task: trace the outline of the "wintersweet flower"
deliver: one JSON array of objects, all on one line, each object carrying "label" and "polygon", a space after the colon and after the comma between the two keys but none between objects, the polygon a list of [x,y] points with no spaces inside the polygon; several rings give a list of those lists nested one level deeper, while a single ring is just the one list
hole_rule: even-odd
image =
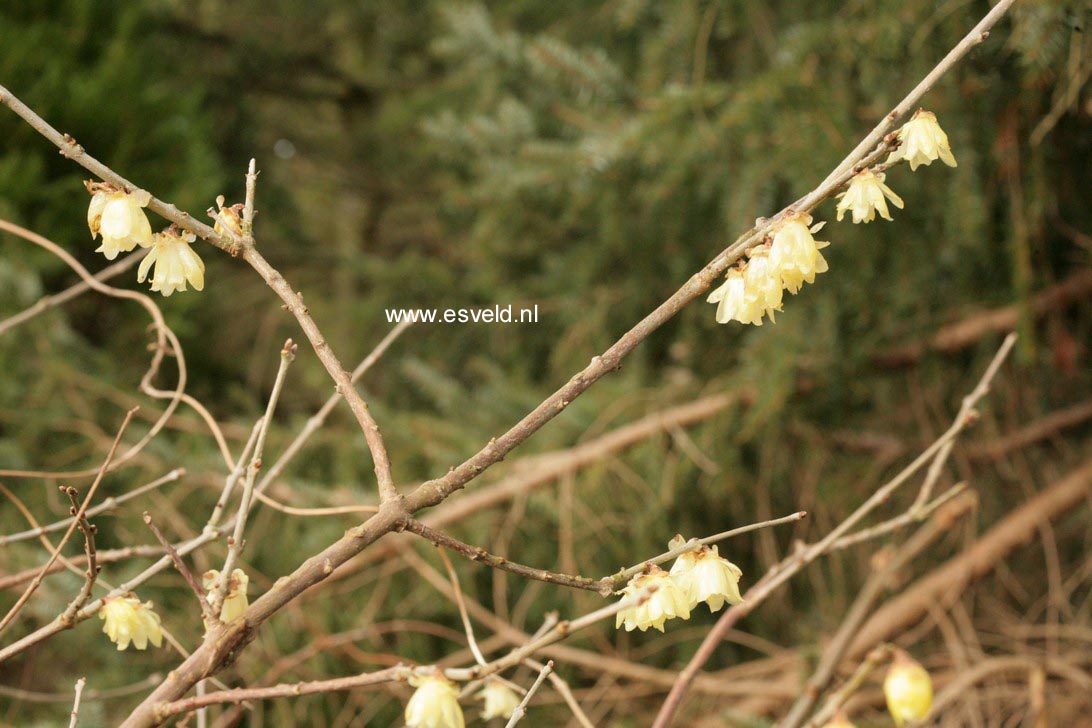
[{"label": "wintersweet flower", "polygon": [[521,702],[520,696],[513,690],[498,680],[490,680],[483,689],[475,696],[485,701],[484,709],[481,716],[484,721],[496,718],[510,719],[512,715]]},{"label": "wintersweet flower", "polygon": [[663,632],[665,620],[677,617],[688,620],[690,613],[690,605],[687,597],[667,572],[652,564],[647,573],[637,574],[620,592],[626,597],[631,597],[651,587],[656,588],[643,603],[635,604],[620,611],[616,618],[616,629],[624,624],[627,632],[637,628],[645,632],[650,626]]},{"label": "wintersweet flower", "polygon": [[143,208],[150,202],[151,194],[141,190],[128,193],[107,183],[84,182],[88,192],[92,194],[87,217],[92,239],[101,234],[103,243],[96,250],[110,260],[116,259],[118,253],[132,251],[136,246],[147,247],[152,244],[152,229]]},{"label": "wintersweet flower", "polygon": [[892,220],[886,203],[885,196],[897,208],[902,209],[905,203],[884,182],[886,176],[882,173],[874,173],[867,169],[854,176],[847,189],[838,195],[840,199],[837,205],[837,220],[841,221],[846,210],[852,211],[853,224],[872,222],[877,212],[888,221]]},{"label": "wintersweet flower", "polygon": [[465,722],[462,710],[458,703],[459,690],[454,684],[437,671],[435,675],[426,676],[412,675],[409,679],[410,684],[417,688],[407,704],[404,717],[408,728],[465,728]]},{"label": "wintersweet flower", "polygon": [[[756,317],[756,308],[753,303],[747,299],[743,272],[737,268],[729,270],[723,283],[708,296],[707,301],[718,304],[716,314],[716,322],[723,324],[735,320],[745,324],[754,322]],[[760,322],[762,313],[758,310],[758,318]]]},{"label": "wintersweet flower", "polygon": [[812,217],[804,212],[787,218],[779,224],[774,233],[768,255],[771,267],[778,272],[785,288],[795,295],[805,282],[813,283],[817,273],[827,272],[828,268],[827,262],[819,251],[830,244],[826,241],[818,241],[813,237],[826,223],[811,225]]},{"label": "wintersweet flower", "polygon": [[[694,609],[700,603],[706,603],[711,612],[719,611],[726,602],[734,605],[742,602],[743,598],[739,590],[739,581],[742,575],[741,569],[726,559],[719,556],[718,547],[702,546],[698,549],[682,554],[677,558],[670,571],[671,577],[688,599],[690,608]],[[669,543],[669,548],[676,548],[684,543],[682,536],[677,536]]]},{"label": "wintersweet flower", "polygon": [[[248,606],[247,590],[250,579],[242,569],[237,568],[232,571],[220,613],[220,620],[224,623],[230,622],[242,615]],[[209,570],[203,574],[202,584],[207,594],[212,594],[219,586],[220,574],[219,570]]]},{"label": "wintersweet flower", "polygon": [[929,165],[938,158],[950,167],[956,167],[957,163],[950,148],[948,137],[938,123],[935,115],[931,112],[919,109],[910,120],[899,130],[898,135],[901,144],[888,158],[888,163],[905,159],[909,162],[913,172],[920,165]]},{"label": "wintersweet flower", "polygon": [[922,720],[929,714],[933,698],[932,682],[928,673],[921,665],[902,650],[897,650],[883,684],[883,688],[888,708],[897,726],[902,726],[905,722]]},{"label": "wintersweet flower", "polygon": [[753,317],[752,324],[762,325],[763,315],[769,315],[771,322],[775,320],[774,312],[782,310],[783,287],[780,274],[772,265],[765,248],[760,246],[748,252],[750,258],[744,271],[745,295],[752,308]]},{"label": "wintersweet flower", "polygon": [[187,282],[199,291],[203,290],[205,265],[190,245],[196,238],[192,233],[178,233],[173,228],[153,236],[153,247],[150,253],[142,260],[138,269],[138,281],[142,282],[146,279],[149,268],[155,263],[155,268],[152,278],[151,290],[160,292],[165,296],[169,296],[176,291],[185,291]]},{"label": "wintersweet flower", "polygon": [[159,617],[152,609],[153,605],[151,601],[142,603],[134,594],[130,593],[125,596],[104,598],[103,604],[97,615],[104,620],[103,632],[116,644],[119,651],[125,650],[131,642],[138,650],[146,650],[149,640],[156,648],[162,645],[162,631]]}]

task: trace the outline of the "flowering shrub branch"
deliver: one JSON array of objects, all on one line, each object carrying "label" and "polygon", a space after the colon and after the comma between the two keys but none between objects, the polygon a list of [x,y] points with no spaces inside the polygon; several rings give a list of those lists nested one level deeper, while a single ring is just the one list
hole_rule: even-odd
[{"label": "flowering shrub branch", "polygon": [[[373,460],[379,498],[376,512],[249,603],[246,572],[236,568],[252,503],[279,472],[277,464],[259,481],[264,442],[296,346],[287,342],[266,411],[238,459],[234,461],[214,420],[198,407],[220,444],[230,475],[202,534],[175,548],[160,537],[168,556],[96,602],[85,604],[94,585],[95,557],[92,545],[87,554],[89,580],[77,605],[49,625],[0,650],[1,661],[97,613],[118,649],[161,644],[160,617],[131,590],[173,562],[187,575],[181,557],[232,532],[223,569],[209,572],[203,589],[189,576],[208,626],[204,641],[131,713],[124,726],[153,726],[178,713],[222,702],[342,690],[389,681],[406,681],[418,688],[406,709],[407,724],[424,728],[463,728],[456,683],[480,680],[523,663],[540,650],[610,616],[627,629],[661,629],[670,618],[685,618],[702,602],[714,611],[731,604],[678,678],[654,725],[669,726],[694,678],[729,629],[808,564],[853,539],[870,538],[928,515],[951,495],[929,502],[934,477],[928,477],[909,519],[890,521],[887,531],[875,528],[849,533],[924,465],[946,460],[955,438],[973,421],[974,404],[983,397],[1015,339],[1007,339],[976,388],[966,397],[949,431],[818,542],[799,548],[740,596],[741,571],[710,544],[736,534],[803,518],[803,512],[702,539],[674,543],[668,553],[599,581],[525,567],[459,541],[414,519],[420,510],[437,505],[505,457],[625,359],[641,343],[688,304],[705,294],[723,274],[727,278],[707,299],[717,305],[717,321],[761,324],[781,309],[786,289],[792,295],[828,268],[811,214],[826,200],[839,196],[838,219],[850,211],[855,224],[891,218],[886,202],[901,208],[903,202],[885,183],[885,170],[901,159],[914,168],[938,159],[952,167],[957,162],[933,114],[920,110],[897,132],[889,132],[895,122],[911,111],[931,85],[986,36],[1015,0],[1003,0],[901,101],[815,189],[772,216],[758,221],[630,330],[519,421],[457,467],[403,495],[397,490],[383,435],[354,383],[368,360],[351,376],[345,371],[298,293],[258,251],[254,235],[257,170],[253,159],[247,169],[245,203],[211,209],[212,228],[137,187],[86,153],[73,138],[57,131],[1,86],[0,101],[101,181],[89,183],[88,225],[108,260],[138,247],[151,249],[139,264],[138,279],[164,295],[205,287],[204,264],[192,247],[198,237],[247,262],[292,313],[361,428]],[[383,536],[404,529],[474,560],[525,577],[609,595],[623,584],[623,599],[572,620],[561,620],[501,657],[460,668],[398,666],[366,675],[270,688],[237,689],[184,698],[189,689],[223,669],[254,639],[261,624]],[[156,433],[185,396],[186,371],[180,347],[153,304],[149,309],[157,326],[157,349],[141,388],[171,402],[148,435],[113,463],[133,457]],[[888,700],[896,720],[915,720],[929,710],[920,673],[910,668],[892,677]],[[179,358],[178,386],[174,392],[157,391],[149,384],[168,350]],[[60,544],[85,523],[88,505],[120,442],[120,434]],[[815,674],[812,687],[824,690],[848,641],[840,639]],[[335,405],[330,400],[277,463],[287,462]],[[62,252],[53,251],[79,272],[89,288],[120,296]],[[58,557],[59,545],[16,607],[0,623],[7,626]],[[533,693],[551,673],[548,662],[508,720],[514,726]],[[879,580],[843,624],[849,634],[880,587]],[[218,525],[240,479],[243,491],[233,520]],[[172,223],[166,231],[152,233],[145,208]],[[793,712],[791,725],[798,725],[815,704],[818,694]],[[403,329],[396,329],[377,349],[376,357]],[[669,573],[657,565],[678,558]],[[919,551],[916,538],[905,558]],[[929,524],[920,533],[939,535]],[[144,302],[145,295],[123,296]]]}]

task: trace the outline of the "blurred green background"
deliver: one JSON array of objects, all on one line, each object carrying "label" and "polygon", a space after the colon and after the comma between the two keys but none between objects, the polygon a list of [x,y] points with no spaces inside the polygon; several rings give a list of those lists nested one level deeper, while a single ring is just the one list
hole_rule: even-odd
[{"label": "blurred green background", "polygon": [[[390,329],[385,308],[539,305],[539,323],[422,325],[411,328],[366,378],[364,389],[387,439],[397,480],[406,484],[444,473],[512,424],[674,291],[741,231],[810,190],[989,8],[985,1],[815,2],[498,0],[487,5],[428,0],[397,2],[1,0],[0,83],[122,175],[200,218],[219,193],[241,202],[246,162],[259,165],[257,237],[262,252],[300,292],[343,363],[352,367]],[[983,408],[984,422],[957,451],[944,481],[969,480],[982,499],[967,535],[986,526],[1089,454],[1087,422],[1002,458],[982,458],[981,445],[1091,396],[1089,291],[1036,312],[1034,295],[1087,272],[1092,252],[1091,12],[1084,2],[1023,2],[924,99],[949,135],[959,167],[894,168],[887,181],[907,202],[892,223],[834,223],[833,202],[820,208],[831,271],[790,299],[773,327],[718,326],[708,304],[691,304],[516,454],[566,448],[663,409],[719,392],[745,390],[748,406],[729,407],[686,431],[663,432],[521,499],[473,515],[452,532],[526,563],[599,576],[660,551],[673,534],[702,535],[807,507],[808,523],[739,540],[724,549],[752,582],[798,538],[815,538],[941,432],[1001,341],[988,329],[955,352],[926,351],[908,363],[883,355],[995,307],[1016,306],[1022,341]],[[0,337],[0,468],[66,470],[98,465],[126,408],[143,404],[131,442],[162,408],[136,390],[147,363],[147,314],[127,302],[87,294]],[[430,662],[463,647],[457,612],[414,573],[388,564],[349,575],[274,619],[224,680],[258,682],[269,665],[327,635],[397,618],[436,622],[447,631],[404,630],[372,635],[290,665],[277,680],[301,680],[352,674],[403,659]],[[264,405],[284,338],[304,339],[270,290],[241,262],[201,243],[207,288],[158,301],[186,351],[192,393],[223,423],[236,452]],[[99,521],[101,548],[152,542],[138,515],[148,508],[175,539],[198,532],[223,480],[223,465],[203,423],[184,405],[163,435],[102,487],[116,495],[183,465],[188,476]],[[94,272],[106,266],[86,231],[84,173],[5,108],[0,115],[0,216],[52,238]],[[95,619],[0,667],[0,686],[63,694],[81,674],[99,691],[131,684],[177,663],[170,651],[114,653]],[[862,547],[815,566],[742,625],[765,643],[813,655],[818,638],[835,627],[867,572],[871,549]],[[370,459],[343,405],[271,493],[297,507],[371,503],[376,495]],[[263,508],[255,516],[245,557],[255,595],[355,522],[353,517],[299,518]],[[503,579],[476,564],[456,563],[468,594],[531,633],[550,609],[573,617],[601,604],[597,597]],[[405,688],[266,703],[249,725],[395,725]],[[62,262],[11,235],[0,234],[0,319],[78,280]],[[571,643],[663,668],[678,668],[714,619],[703,612],[662,637],[595,629]],[[561,664],[560,670],[602,725],[645,725],[664,688],[612,699],[627,681]],[[304,341],[266,450],[275,456],[333,389]],[[178,575],[167,571],[143,590],[184,645],[195,646],[202,626]],[[78,578],[62,574],[48,580],[4,642],[53,618],[78,587]],[[1043,596],[1041,548],[1033,547],[1008,566],[1023,587],[998,595],[1016,614]],[[0,723],[66,725],[69,706],[0,694]],[[43,523],[65,515],[55,478],[5,480]],[[1055,526],[1057,551],[1065,570],[1082,567],[1088,528],[1079,514]],[[85,704],[86,725],[112,725],[141,697],[139,693]],[[0,571],[13,573],[43,561],[39,545],[0,546]],[[759,656],[757,644],[727,644],[709,667],[721,668]],[[722,700],[699,696],[692,710],[730,724],[739,719]],[[528,725],[565,724],[555,696]],[[0,504],[4,533],[27,527],[13,505]],[[118,583],[146,561],[109,565],[103,574]],[[194,557],[199,569],[219,565],[224,550],[215,546]],[[938,546],[921,571],[958,549],[959,538]],[[172,388],[175,370],[168,364],[156,383]],[[430,546],[415,552],[441,569]],[[1089,619],[1087,598],[1072,617]],[[114,285],[138,287],[129,272]],[[887,512],[911,503],[909,490]]]}]

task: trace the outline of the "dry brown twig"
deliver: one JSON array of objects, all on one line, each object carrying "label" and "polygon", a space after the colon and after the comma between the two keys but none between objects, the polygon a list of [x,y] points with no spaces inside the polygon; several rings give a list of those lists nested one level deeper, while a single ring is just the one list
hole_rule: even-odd
[{"label": "dry brown twig", "polygon": [[951,426],[928,448],[891,480],[876,491],[848,517],[823,538],[811,545],[802,547],[771,569],[763,578],[744,594],[745,601],[726,610],[705,638],[692,658],[680,673],[676,682],[664,703],[652,728],[667,728],[680,708],[691,682],[704,664],[708,661],[728,630],[758,606],[776,589],[805,567],[830,551],[845,534],[886,500],[912,476],[934,460],[935,456],[977,418],[974,407],[989,391],[989,386],[1017,340],[1015,334],[1010,334],[1002,344],[976,386],[963,400]]},{"label": "dry brown twig", "polygon": [[[86,523],[85,512],[109,468],[126,429],[135,413],[135,409],[128,412],[118,431],[113,444],[98,472],[98,475],[88,491],[83,501],[73,515],[73,520],[53,551],[47,563],[41,567],[38,574],[0,622],[0,633],[8,626],[37,589],[49,572],[49,568],[56,562],[64,546],[77,528]],[[97,575],[97,569],[88,568],[90,574],[86,588],[88,597],[90,593],[90,587]],[[67,608],[59,619],[63,623],[70,623],[72,619]],[[92,555],[89,551],[88,556],[89,568],[92,564]],[[88,526],[88,535],[90,538],[91,530]]]},{"label": "dry brown twig", "polygon": [[[396,492],[384,441],[370,412],[308,312],[302,298],[258,252],[251,237],[238,242],[223,239],[210,228],[168,204],[153,198],[148,208],[234,255],[241,255],[284,302],[306,334],[318,356],[355,415],[371,451],[381,498],[380,511],[340,540],[309,559],[279,583],[279,587],[256,600],[238,623],[215,630],[201,647],[182,664],[131,715],[124,725],[145,727],[163,719],[163,706],[180,697],[202,678],[217,671],[253,638],[255,629],[300,593],[326,578],[336,568],[388,532],[402,528],[410,514],[439,503],[511,452],[607,373],[611,371],[649,335],[705,291],[730,266],[788,215],[810,211],[841,189],[859,167],[872,165],[891,149],[893,141],[884,136],[899,118],[910,111],[924,93],[972,47],[988,37],[988,29],[1007,11],[1015,0],[1002,0],[835,169],[818,187],[790,206],[748,230],[636,326],[504,434],[490,441],[483,449],[444,476],[425,483],[404,499]],[[53,143],[66,155],[103,179],[129,191],[138,188],[90,156],[72,138],[58,132],[1,86],[0,100]],[[769,589],[788,578],[790,567],[768,579]],[[248,208],[253,212],[253,164],[248,177]],[[853,517],[844,524],[847,530],[854,523]],[[819,542],[825,550],[831,543]]]}]

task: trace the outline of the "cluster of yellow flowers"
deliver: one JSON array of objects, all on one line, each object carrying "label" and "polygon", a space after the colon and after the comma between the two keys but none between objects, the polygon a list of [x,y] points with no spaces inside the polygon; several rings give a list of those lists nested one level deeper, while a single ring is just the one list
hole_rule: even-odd
[{"label": "cluster of yellow flowers", "polygon": [[[927,671],[904,651],[896,650],[890,667],[884,679],[883,689],[888,709],[898,727],[906,723],[924,720],[929,715],[933,700],[933,689],[931,679]],[[840,712],[822,728],[855,728],[853,724]]]},{"label": "cluster of yellow flowers", "polygon": [[[412,675],[408,682],[417,689],[407,704],[404,716],[407,728],[465,728],[465,719],[458,699],[460,690],[437,669],[432,675]],[[489,680],[483,689],[475,697],[485,702],[481,718],[486,721],[496,718],[510,719],[522,700],[518,694],[497,678]]]},{"label": "cluster of yellow flowers", "polygon": [[[674,618],[689,619],[692,610],[702,603],[706,603],[712,613],[720,610],[725,603],[736,604],[743,602],[738,585],[743,571],[719,554],[717,546],[702,546],[678,557],[669,572],[653,565],[634,577],[620,592],[627,599],[653,587],[652,593],[647,598],[621,610],[616,617],[616,626],[631,631],[636,628],[644,631],[651,627],[663,632],[665,621]],[[673,550],[686,542],[681,536],[677,536],[668,545]]]},{"label": "cluster of yellow flowers", "polygon": [[96,252],[101,252],[109,260],[115,259],[120,252],[129,252],[138,246],[152,249],[138,267],[138,282],[144,282],[152,265],[156,264],[152,276],[151,290],[170,296],[174,291],[187,291],[187,284],[200,291],[204,286],[204,263],[191,247],[196,236],[178,231],[174,226],[160,233],[153,233],[144,209],[152,199],[147,192],[138,190],[131,192],[119,189],[108,183],[86,181],[85,185],[92,196],[88,211],[88,224],[93,239],[101,235],[102,243]]},{"label": "cluster of yellow flowers", "polygon": [[[707,297],[708,302],[717,304],[716,321],[723,324],[734,320],[745,324],[762,325],[766,316],[775,321],[775,313],[782,310],[783,290],[797,294],[804,283],[813,283],[816,274],[828,271],[827,262],[819,251],[830,243],[813,238],[825,223],[813,225],[811,216],[803,212],[789,213],[778,222],[764,242],[746,251],[747,260],[727,272],[725,281]],[[931,112],[920,110],[898,132],[899,146],[884,163],[883,169],[901,160],[909,161],[912,170],[938,159],[955,168],[956,163],[946,135]],[[885,173],[865,168],[851,179],[846,189],[838,195],[837,220],[841,221],[847,211],[851,213],[853,224],[868,223],[874,220],[877,213],[885,220],[892,221],[887,202],[902,210],[904,201],[885,184]]]}]

